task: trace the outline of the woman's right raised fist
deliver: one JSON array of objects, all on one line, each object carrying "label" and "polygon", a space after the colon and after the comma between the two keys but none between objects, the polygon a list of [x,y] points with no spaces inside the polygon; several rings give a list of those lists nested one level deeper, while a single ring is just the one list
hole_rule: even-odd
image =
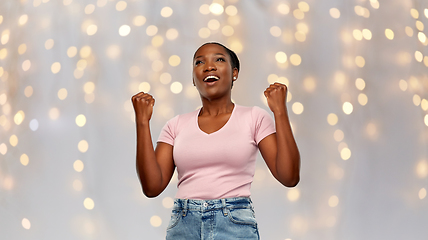
[{"label": "woman's right raised fist", "polygon": [[150,94],[142,92],[136,94],[131,98],[135,113],[137,122],[138,121],[149,121],[151,118],[153,110],[153,107],[155,103],[155,99]]}]

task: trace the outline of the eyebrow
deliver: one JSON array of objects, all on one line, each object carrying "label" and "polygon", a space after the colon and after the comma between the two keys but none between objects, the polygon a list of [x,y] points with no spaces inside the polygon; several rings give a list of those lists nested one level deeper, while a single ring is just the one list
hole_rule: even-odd
[{"label": "eyebrow", "polygon": [[[216,53],[213,55],[218,55],[227,56],[225,54],[221,53]],[[204,56],[198,56],[196,57],[195,58],[195,59],[203,57]]]}]

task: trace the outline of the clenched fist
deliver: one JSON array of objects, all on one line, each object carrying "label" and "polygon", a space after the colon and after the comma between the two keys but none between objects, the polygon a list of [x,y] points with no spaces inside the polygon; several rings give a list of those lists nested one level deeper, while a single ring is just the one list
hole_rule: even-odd
[{"label": "clenched fist", "polygon": [[133,105],[137,121],[148,122],[151,118],[153,111],[153,107],[155,103],[155,99],[150,94],[142,92],[136,94],[131,98]]},{"label": "clenched fist", "polygon": [[281,83],[275,82],[276,83],[270,85],[264,92],[265,97],[267,98],[267,102],[270,109],[273,113],[284,113],[286,110],[286,108],[287,86]]}]

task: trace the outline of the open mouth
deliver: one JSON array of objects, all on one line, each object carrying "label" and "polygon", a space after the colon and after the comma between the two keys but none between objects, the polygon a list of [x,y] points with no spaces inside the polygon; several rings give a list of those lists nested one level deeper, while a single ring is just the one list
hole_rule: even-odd
[{"label": "open mouth", "polygon": [[205,82],[214,82],[219,80],[219,77],[212,75],[206,77],[202,80]]}]

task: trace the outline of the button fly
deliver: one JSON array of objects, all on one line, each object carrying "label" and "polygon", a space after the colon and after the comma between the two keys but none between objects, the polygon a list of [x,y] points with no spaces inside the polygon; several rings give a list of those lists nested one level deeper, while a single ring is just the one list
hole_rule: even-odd
[{"label": "button fly", "polygon": [[203,205],[205,207],[209,206],[208,205],[208,203],[204,202]]}]

